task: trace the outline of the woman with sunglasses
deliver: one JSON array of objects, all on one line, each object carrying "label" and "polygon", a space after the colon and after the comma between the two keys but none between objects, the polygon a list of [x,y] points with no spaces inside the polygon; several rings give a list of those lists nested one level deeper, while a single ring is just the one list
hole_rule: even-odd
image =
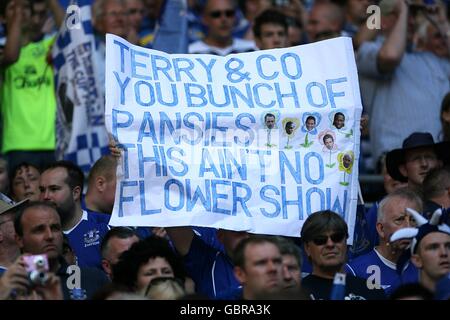
[{"label": "woman with sunglasses", "polygon": [[[302,286],[309,292],[311,299],[330,300],[334,282],[336,274],[343,272],[347,257],[347,247],[348,229],[345,220],[338,214],[329,210],[312,213],[306,220],[301,231],[301,236],[308,259],[312,266],[312,273],[303,279]],[[385,299],[384,290],[375,288],[371,290],[366,286],[366,281],[348,274],[342,276],[345,280],[345,288],[342,298],[346,300],[356,300]]]}]

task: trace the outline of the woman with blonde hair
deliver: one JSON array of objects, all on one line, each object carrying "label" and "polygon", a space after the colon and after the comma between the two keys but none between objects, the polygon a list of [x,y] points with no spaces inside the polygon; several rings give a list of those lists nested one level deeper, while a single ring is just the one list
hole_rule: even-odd
[{"label": "woman with blonde hair", "polygon": [[153,300],[176,300],[185,296],[186,293],[184,287],[183,282],[179,279],[172,277],[159,277],[152,280],[149,284],[146,291],[146,297]]}]

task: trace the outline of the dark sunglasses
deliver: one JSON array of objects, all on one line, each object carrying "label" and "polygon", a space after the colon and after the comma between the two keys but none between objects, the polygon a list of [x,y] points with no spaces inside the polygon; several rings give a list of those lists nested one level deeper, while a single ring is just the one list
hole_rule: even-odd
[{"label": "dark sunglasses", "polygon": [[211,11],[209,14],[210,17],[215,19],[220,17],[224,15],[225,16],[228,18],[234,17],[235,15],[235,10],[229,9],[230,10],[226,10],[220,11],[222,10]]},{"label": "dark sunglasses", "polygon": [[318,246],[326,244],[329,238],[335,243],[339,243],[343,241],[346,236],[346,234],[341,232],[339,233],[335,233],[329,236],[323,235],[318,236],[312,239],[312,242],[316,245]]}]

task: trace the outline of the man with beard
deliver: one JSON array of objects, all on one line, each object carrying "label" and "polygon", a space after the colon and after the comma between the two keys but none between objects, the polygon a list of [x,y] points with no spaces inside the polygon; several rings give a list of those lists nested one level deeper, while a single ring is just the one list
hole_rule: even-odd
[{"label": "man with beard", "polygon": [[[379,245],[375,247],[372,251],[357,258],[346,265],[347,272],[356,276],[367,280],[367,285],[372,287],[383,288],[388,296],[392,292],[401,284],[399,275],[396,270],[399,259],[405,250],[409,245],[410,241],[406,240],[391,243],[390,238],[393,233],[400,229],[409,227],[411,223],[410,217],[405,208],[411,208],[417,211],[422,211],[422,202],[419,196],[414,192],[407,188],[400,188],[387,196],[379,203],[376,227],[379,238]],[[402,282],[413,282],[417,279],[418,271],[413,264],[408,263],[404,265],[402,272]]]},{"label": "man with beard", "polygon": [[68,161],[58,161],[49,166],[42,174],[40,178],[40,200],[54,203],[61,218],[61,222],[63,231],[68,237],[70,245],[73,248],[78,259],[78,265],[82,267],[96,267],[101,269],[101,257],[100,246],[101,240],[108,230],[108,227],[104,219],[99,218],[96,213],[89,213],[81,208],[81,195],[83,187],[84,176],[80,168]]}]

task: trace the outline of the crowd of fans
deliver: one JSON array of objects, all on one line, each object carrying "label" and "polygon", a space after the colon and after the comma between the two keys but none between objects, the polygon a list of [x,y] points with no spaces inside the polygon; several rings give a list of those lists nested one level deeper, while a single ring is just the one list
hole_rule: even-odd
[{"label": "crowd of fans", "polygon": [[[188,0],[186,17],[188,21],[188,52],[220,55],[294,46],[342,36],[353,37],[364,115],[360,172],[383,174],[386,196],[369,208],[359,208],[353,246],[348,246],[349,230],[341,216],[329,210],[314,213],[308,217],[299,233],[300,240],[265,236],[220,229],[193,227],[148,228],[122,227],[112,228],[108,225],[115,199],[117,158],[120,154],[115,146],[111,146],[112,155],[102,156],[92,167],[87,178],[77,166],[67,161],[55,161],[55,137],[56,97],[50,51],[58,28],[63,22],[68,1],[48,0],[10,0],[0,2],[0,106],[1,110],[0,209],[0,299],[263,299],[277,298],[296,299],[450,299],[450,31],[448,3],[438,0],[432,4],[420,1],[390,0],[318,0],[305,2],[298,0],[280,2],[268,0]],[[118,35],[135,44],[150,48],[165,4],[163,0],[92,0],[92,23],[99,44],[103,44],[106,32]],[[334,296],[334,287],[344,283],[345,289],[340,297]],[[29,255],[40,258],[44,254],[45,259],[30,262]],[[70,287],[72,274],[80,276]],[[367,10],[370,5],[377,5],[378,11]]]}]

